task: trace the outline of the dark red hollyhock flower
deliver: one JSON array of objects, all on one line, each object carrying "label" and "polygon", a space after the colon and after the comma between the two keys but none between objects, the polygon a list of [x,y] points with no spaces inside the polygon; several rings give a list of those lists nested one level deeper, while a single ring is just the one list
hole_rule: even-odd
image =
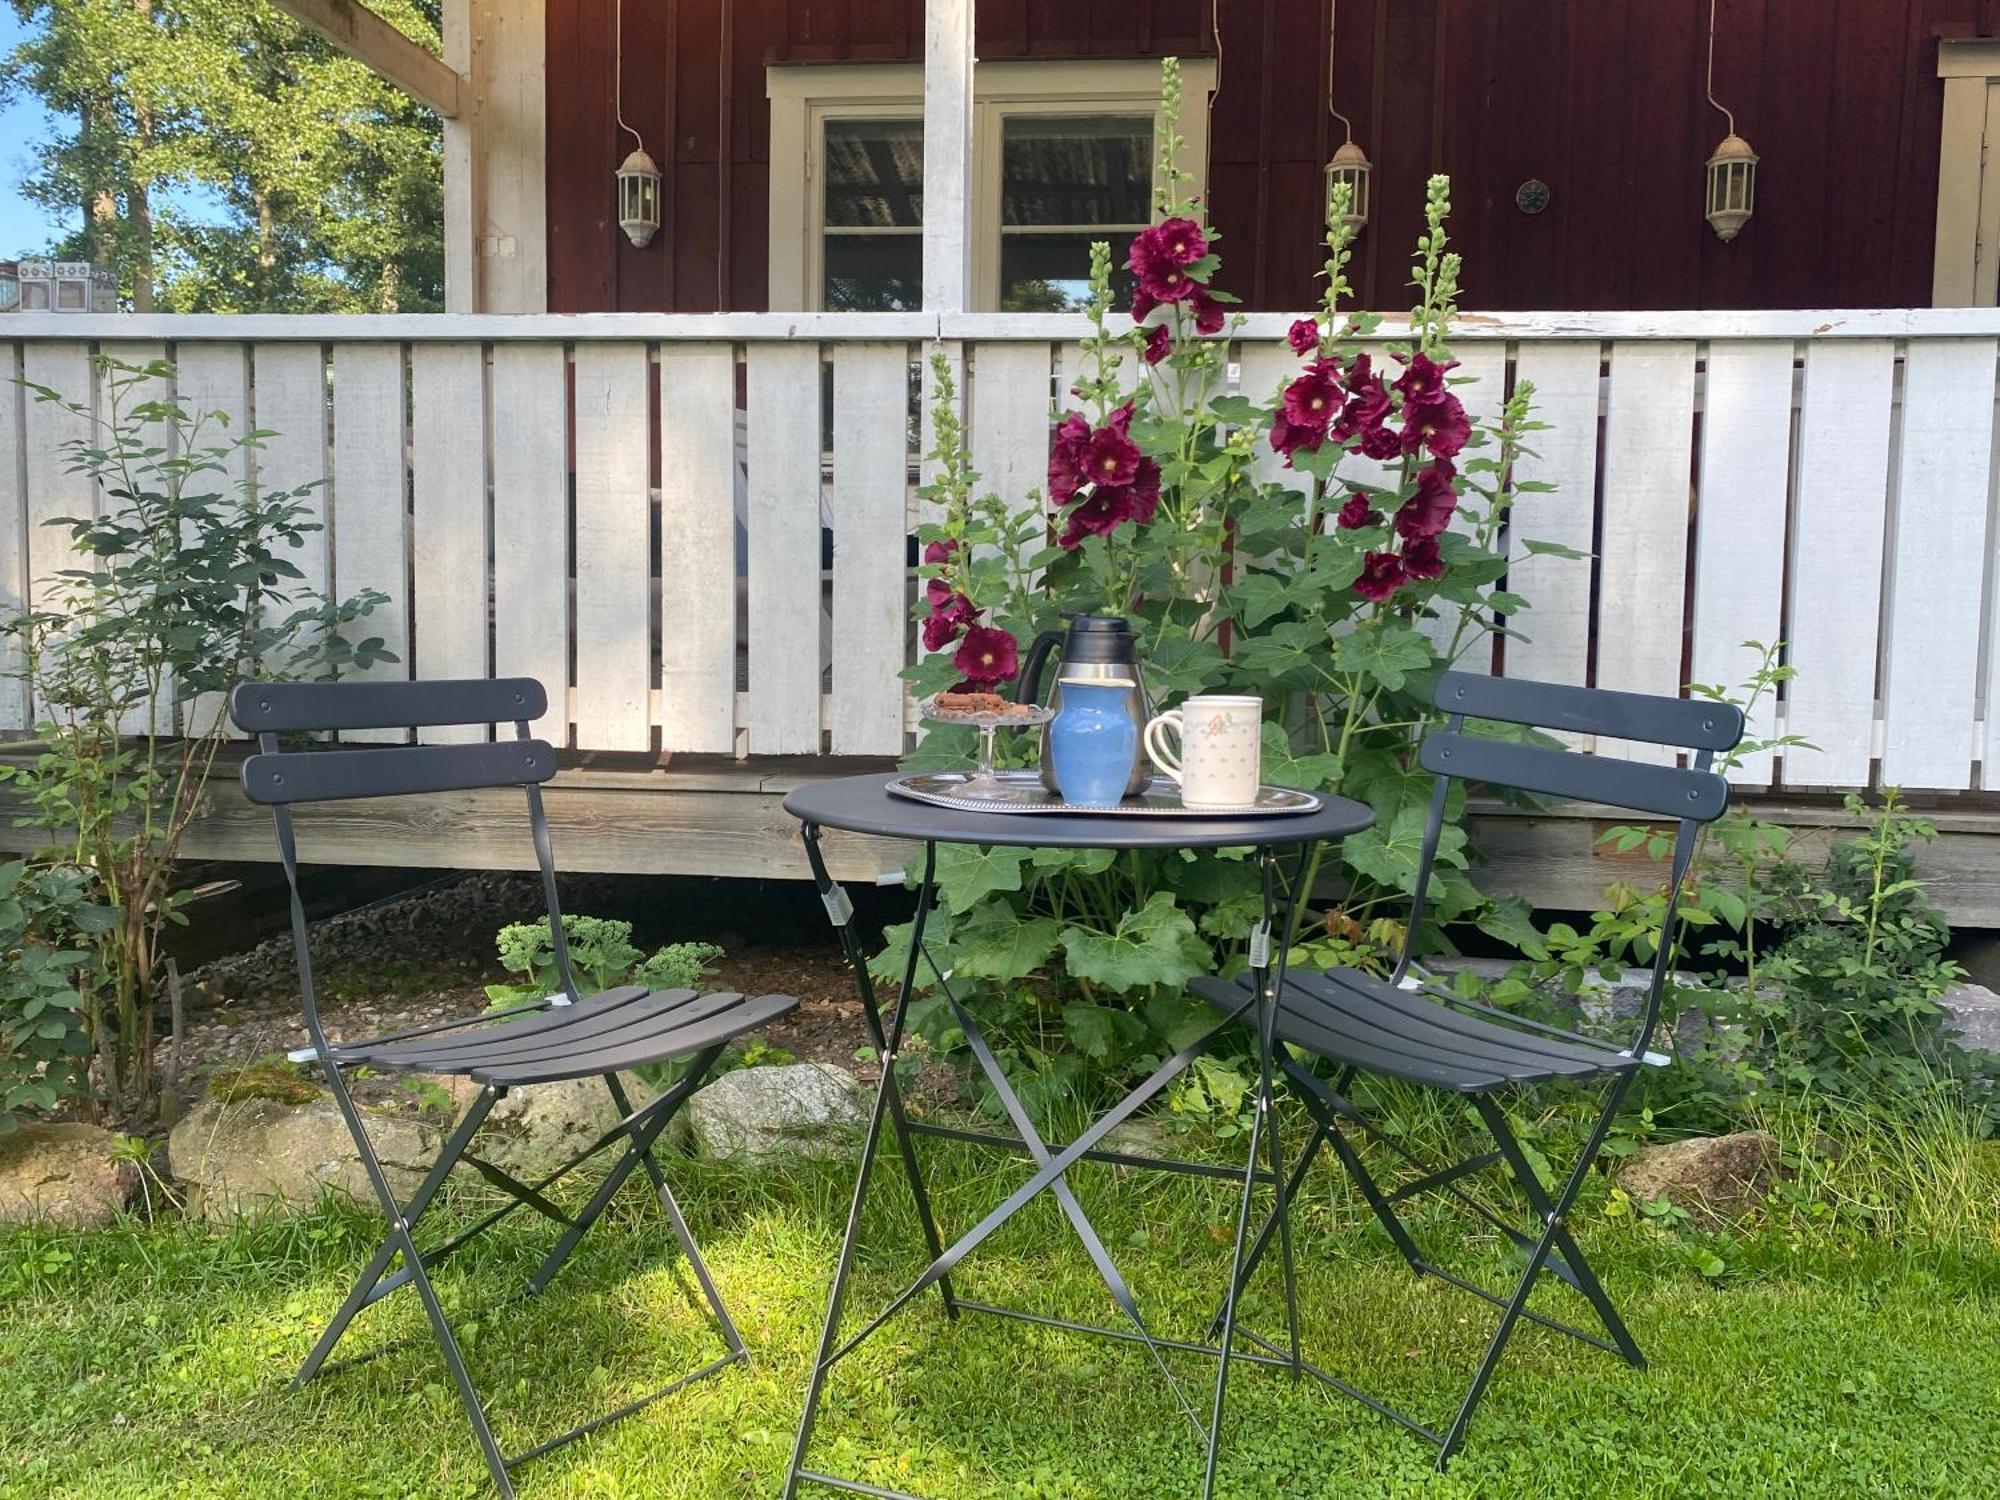
[{"label": "dark red hollyhock flower", "polygon": [[933,611],[939,610],[949,602],[955,591],[950,583],[944,577],[933,577],[926,582],[926,598]]},{"label": "dark red hollyhock flower", "polygon": [[1156,365],[1168,356],[1171,351],[1171,333],[1167,324],[1160,324],[1149,330],[1144,343],[1143,358],[1148,365]]},{"label": "dark red hollyhock flower", "polygon": [[1382,518],[1381,513],[1372,507],[1367,496],[1359,491],[1351,494],[1336,516],[1336,524],[1340,529],[1355,530],[1379,523]]},{"label": "dark red hollyhock flower", "polygon": [[1142,284],[1135,287],[1129,313],[1134,322],[1141,322],[1161,305],[1159,299],[1151,296]]},{"label": "dark red hollyhock flower", "polygon": [[1081,484],[1089,481],[1082,468],[1084,454],[1092,435],[1091,427],[1081,414],[1071,411],[1055,428],[1048,468],[1048,484],[1050,499],[1057,507],[1066,504]]},{"label": "dark red hollyhock flower", "polygon": [[1149,457],[1141,457],[1133,482],[1123,491],[1126,518],[1141,523],[1151,520],[1156,511],[1160,494],[1161,472],[1158,463]]},{"label": "dark red hollyhock flower", "polygon": [[1116,432],[1122,436],[1128,432],[1135,415],[1135,401],[1129,400],[1112,411],[1106,421],[1106,429]]},{"label": "dark red hollyhock flower", "polygon": [[1304,426],[1290,422],[1281,407],[1273,416],[1269,442],[1274,451],[1287,456],[1287,466],[1290,467],[1290,455],[1297,449],[1303,448],[1308,451],[1317,451],[1326,435],[1326,428]]},{"label": "dark red hollyhock flower", "polygon": [[1154,239],[1154,253],[1173,265],[1184,267],[1195,263],[1207,254],[1208,245],[1204,232],[1198,224],[1183,217],[1170,217],[1151,229]]},{"label": "dark red hollyhock flower", "polygon": [[1404,372],[1394,383],[1394,387],[1404,398],[1405,408],[1433,403],[1447,394],[1446,374],[1457,367],[1457,361],[1435,362],[1420,351],[1412,355]]},{"label": "dark red hollyhock flower", "polygon": [[976,608],[969,599],[960,594],[953,594],[943,605],[933,605],[933,612],[923,623],[922,638],[925,649],[933,652],[941,650],[959,635],[977,616]]},{"label": "dark red hollyhock flower", "polygon": [[1225,325],[1227,316],[1223,305],[1206,291],[1197,289],[1191,300],[1197,334],[1212,335],[1221,331]]},{"label": "dark red hollyhock flower", "polygon": [[1092,435],[1082,455],[1080,466],[1081,475],[1093,483],[1102,486],[1121,486],[1130,483],[1137,470],[1141,454],[1122,426],[1108,425]]},{"label": "dark red hollyhock flower", "polygon": [[1323,431],[1342,407],[1343,399],[1335,371],[1320,360],[1287,385],[1283,395],[1283,414],[1294,425]]},{"label": "dark red hollyhock flower", "polygon": [[1408,542],[1404,547],[1402,557],[1404,571],[1410,578],[1428,580],[1440,577],[1445,568],[1439,551],[1439,543],[1436,536],[1427,536]]},{"label": "dark red hollyhock flower", "polygon": [[928,564],[939,564],[949,561],[958,548],[959,543],[953,539],[939,539],[926,544],[923,554],[923,561]]},{"label": "dark red hollyhock flower", "polygon": [[1457,397],[1445,392],[1435,398],[1413,406],[1406,399],[1401,447],[1404,453],[1413,453],[1424,447],[1437,459],[1451,459],[1463,449],[1470,436],[1470,423],[1462,404]]},{"label": "dark red hollyhock flower", "polygon": [[1403,450],[1402,440],[1396,432],[1384,426],[1376,426],[1362,432],[1359,450],[1365,457],[1384,462],[1398,458]]},{"label": "dark red hollyhock flower", "polygon": [[1434,537],[1448,527],[1458,499],[1452,487],[1455,472],[1451,463],[1439,461],[1420,472],[1415,492],[1400,508],[1395,519],[1395,529],[1399,535],[1412,542],[1422,538]]},{"label": "dark red hollyhock flower", "polygon": [[1334,426],[1334,434],[1343,441],[1358,434],[1366,440],[1372,439],[1374,448],[1383,451],[1373,456],[1388,457],[1400,452],[1400,439],[1393,435],[1383,436],[1380,431],[1390,411],[1391,401],[1387,390],[1378,376],[1362,385],[1349,384],[1350,395]]},{"label": "dark red hollyhock flower", "polygon": [[[1355,354],[1347,365],[1344,377],[1344,383],[1350,394],[1355,394],[1371,384],[1372,378],[1372,361],[1370,355],[1364,352]],[[1379,385],[1379,380],[1373,383]]]},{"label": "dark red hollyhock flower", "polygon": [[1013,678],[1018,670],[1018,643],[1012,633],[993,627],[977,625],[968,631],[953,659],[953,666],[969,681],[983,686]]},{"label": "dark red hollyhock flower", "polygon": [[1304,318],[1293,322],[1288,331],[1287,340],[1292,350],[1301,356],[1315,352],[1319,343],[1319,327],[1314,319]]},{"label": "dark red hollyhock flower", "polygon": [[1362,573],[1353,586],[1355,592],[1365,598],[1378,603],[1388,600],[1406,580],[1401,560],[1392,553],[1368,552],[1364,557]]},{"label": "dark red hollyhock flower", "polygon": [[1160,493],[1161,471],[1153,459],[1141,457],[1131,482],[1122,485],[1100,484],[1083,500],[1065,514],[1066,526],[1057,543],[1066,550],[1075,550],[1088,535],[1106,535],[1128,521],[1141,523],[1151,520],[1156,512]]}]

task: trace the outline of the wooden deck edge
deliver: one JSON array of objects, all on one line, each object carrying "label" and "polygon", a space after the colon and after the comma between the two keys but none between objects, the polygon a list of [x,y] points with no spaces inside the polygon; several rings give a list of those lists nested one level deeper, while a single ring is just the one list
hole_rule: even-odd
[{"label": "wooden deck edge", "polygon": [[[799,784],[868,767],[791,762],[636,770],[581,768],[562,772],[544,791],[559,866],[568,871],[790,879],[807,875],[795,823],[782,809],[783,794]],[[518,793],[499,789],[447,794],[415,801],[354,801],[299,809],[300,857],[315,863],[493,869],[531,869],[533,857]],[[1641,855],[1620,855],[1597,841],[1607,827],[1633,820],[1610,809],[1579,806],[1541,812],[1476,803],[1471,816],[1472,839],[1488,862],[1473,872],[1483,889],[1526,897],[1535,907],[1586,911],[1599,904],[1608,885],[1621,880],[1642,886],[1658,879],[1658,866]],[[1919,852],[1918,871],[1955,926],[2000,929],[2000,809],[1967,808],[1926,811],[1940,837]],[[189,831],[183,850],[189,859],[262,862],[276,858],[269,814],[244,800],[231,775],[217,776],[206,811]],[[914,845],[829,830],[824,844],[836,878],[870,883],[898,881]],[[1853,833],[1855,821],[1837,806],[1763,799],[1756,804],[1761,815],[1793,828],[1799,858],[1814,862],[1832,840]],[[32,831],[13,827],[7,797],[0,793],[0,851],[25,851],[36,846]]]}]

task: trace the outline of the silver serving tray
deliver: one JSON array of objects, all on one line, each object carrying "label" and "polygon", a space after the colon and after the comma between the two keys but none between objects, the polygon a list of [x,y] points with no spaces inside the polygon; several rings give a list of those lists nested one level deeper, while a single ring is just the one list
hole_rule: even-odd
[{"label": "silver serving tray", "polygon": [[886,789],[894,795],[956,810],[980,813],[1023,814],[1082,814],[1131,817],[1241,817],[1290,815],[1317,811],[1323,802],[1316,794],[1278,786],[1261,786],[1255,804],[1239,808],[1190,810],[1182,805],[1178,788],[1171,780],[1156,776],[1142,793],[1112,806],[1073,806],[1045,788],[1034,769],[1000,770],[994,774],[1005,794],[997,796],[965,796],[964,789],[975,773],[968,771],[913,773],[887,782]]}]

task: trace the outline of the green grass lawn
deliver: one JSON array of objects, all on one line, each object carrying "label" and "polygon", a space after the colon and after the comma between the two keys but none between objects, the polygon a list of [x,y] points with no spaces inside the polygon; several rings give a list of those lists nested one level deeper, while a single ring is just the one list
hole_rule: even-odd
[{"label": "green grass lawn", "polygon": [[[1653,1361],[1645,1372],[1531,1326],[1521,1331],[1450,1474],[1432,1474],[1429,1449],[1379,1417],[1311,1383],[1243,1365],[1234,1372],[1222,1491],[1233,1496],[1991,1496],[2000,1484],[2000,1159],[1968,1143],[1945,1172],[1959,1208],[1944,1216],[1872,1201],[1865,1172],[1818,1183],[1815,1201],[1750,1234],[1688,1240],[1609,1214],[1601,1182],[1577,1215],[1578,1235]],[[356,1211],[328,1210],[216,1236],[179,1223],[86,1235],[21,1232],[0,1238],[0,1496],[473,1496],[489,1492],[483,1466],[409,1291],[363,1315],[342,1353],[417,1334],[408,1346],[290,1392],[286,1381],[372,1246],[377,1226]],[[834,1373],[813,1457],[816,1466],[937,1497],[1172,1497],[1198,1491],[1201,1447],[1144,1350],[989,1318],[946,1320],[930,1294]],[[683,1166],[684,1199],[754,1358],[519,1471],[523,1496],[771,1497],[780,1484],[846,1206],[847,1174],[837,1165],[756,1174]],[[550,1236],[521,1214],[453,1261],[438,1278],[510,1451],[700,1364],[720,1350],[660,1219],[635,1189],[541,1299],[491,1312],[533,1269]],[[1322,1174],[1301,1226],[1309,1356],[1441,1424],[1492,1326],[1492,1308],[1401,1268],[1345,1190]],[[1197,1337],[1223,1279],[1231,1188],[1090,1167],[1076,1185],[1161,1333]],[[1114,1315],[1109,1298],[1046,1197],[970,1259],[958,1278],[964,1295],[1101,1321]],[[906,1195],[889,1167],[877,1185],[853,1308],[877,1307],[918,1265]],[[952,1148],[928,1152],[946,1226],[969,1226],[1026,1168]],[[1440,1211],[1419,1232],[1493,1283],[1510,1270],[1498,1243]],[[1170,1361],[1204,1410],[1212,1363],[1178,1356]],[[1269,1281],[1247,1301],[1251,1324],[1273,1334],[1281,1324]],[[485,1200],[469,1185],[447,1207],[461,1218]],[[1556,1285],[1536,1305],[1570,1313]]]}]

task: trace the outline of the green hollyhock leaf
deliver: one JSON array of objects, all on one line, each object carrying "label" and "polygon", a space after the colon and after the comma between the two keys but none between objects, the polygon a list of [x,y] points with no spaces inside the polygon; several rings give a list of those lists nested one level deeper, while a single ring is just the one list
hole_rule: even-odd
[{"label": "green hollyhock leaf", "polygon": [[1308,621],[1291,621],[1277,624],[1259,636],[1248,636],[1235,647],[1234,664],[1243,674],[1263,680],[1268,688],[1311,686],[1321,678],[1327,648],[1325,628]]},{"label": "green hollyhock leaf", "polygon": [[1229,606],[1235,618],[1247,629],[1256,629],[1286,609],[1291,602],[1287,585],[1273,574],[1255,573],[1230,586],[1228,592]]},{"label": "green hollyhock leaf", "polygon": [[1080,1051],[1097,1061],[1110,1062],[1144,1040],[1146,1027],[1140,1018],[1128,1010],[1079,1002],[1064,1004],[1062,1011],[1064,1030]]},{"label": "green hollyhock leaf", "polygon": [[1224,661],[1219,648],[1212,640],[1196,640],[1182,628],[1168,630],[1161,640],[1146,654],[1145,673],[1147,684],[1156,702],[1195,693],[1206,687],[1221,670]]},{"label": "green hollyhock leaf", "polygon": [[1054,952],[1061,924],[1053,917],[1020,918],[1003,900],[983,905],[957,936],[953,968],[955,976],[1004,982],[1023,978],[1037,971]]},{"label": "green hollyhock leaf", "polygon": [[1341,757],[1329,752],[1294,753],[1288,736],[1282,726],[1267,721],[1261,728],[1262,780],[1268,784],[1312,790],[1340,781],[1342,767]]},{"label": "green hollyhock leaf", "polygon": [[1064,930],[1060,937],[1071,975],[1119,993],[1126,993],[1154,986],[1178,986],[1210,968],[1210,953],[1187,913],[1179,909],[1171,892],[1157,890],[1142,907],[1125,914],[1111,934],[1073,926]]},{"label": "green hollyhock leaf", "polygon": [[1336,644],[1336,662],[1342,673],[1363,673],[1391,691],[1401,690],[1411,674],[1428,667],[1432,660],[1432,647],[1429,641],[1408,625],[1399,621],[1385,621],[1341,636]]},{"label": "green hollyhock leaf", "polygon": [[[1405,894],[1414,894],[1427,817],[1426,809],[1411,806],[1388,825],[1380,824],[1344,840],[1342,854],[1351,867],[1372,881]],[[1462,827],[1448,823],[1441,828],[1437,859],[1440,864],[1463,866],[1466,835]],[[1432,894],[1442,893],[1443,885],[1434,870],[1429,888]]]},{"label": "green hollyhock leaf", "polygon": [[1533,923],[1531,910],[1527,902],[1518,896],[1511,896],[1491,901],[1475,922],[1481,931],[1501,941],[1530,959],[1541,961],[1549,958],[1549,951],[1543,936]]},{"label": "green hollyhock leaf", "polygon": [[948,844],[939,846],[937,856],[937,884],[947,909],[955,916],[970,912],[984,898],[995,893],[1018,891],[1022,886],[1021,866],[1028,858],[1028,850],[1014,847],[988,847]]},{"label": "green hollyhock leaf", "polygon": [[1080,875],[1098,875],[1110,869],[1117,857],[1117,851],[1104,848],[1067,848],[1039,847],[1030,851],[1030,865],[1037,871],[1063,870]]}]

